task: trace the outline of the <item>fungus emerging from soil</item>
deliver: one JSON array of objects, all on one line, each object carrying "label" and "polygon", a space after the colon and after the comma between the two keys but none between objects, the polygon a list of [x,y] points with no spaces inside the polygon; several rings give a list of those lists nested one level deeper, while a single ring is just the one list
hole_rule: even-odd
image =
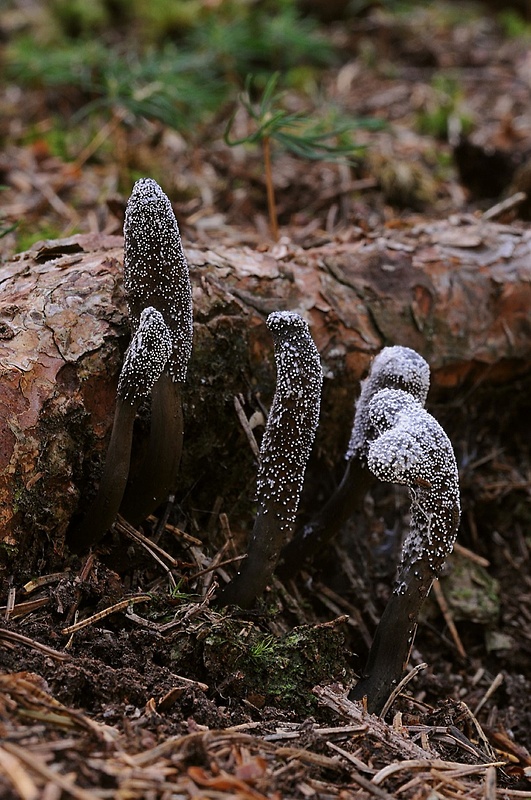
[{"label": "fungus emerging from soil", "polygon": [[294,537],[283,550],[278,572],[283,579],[292,577],[320,550],[337,534],[342,526],[360,506],[367,491],[373,481],[373,476],[367,468],[367,454],[370,440],[373,434],[369,417],[369,403],[376,393],[385,388],[400,389],[408,393],[423,405],[428,393],[430,377],[429,365],[415,350],[401,346],[385,347],[374,359],[367,377],[362,383],[360,395],[357,401],[353,427],[346,455],[347,465],[340,485],[322,508]]},{"label": "fungus emerging from soil", "polygon": [[348,696],[352,700],[360,700],[366,696],[368,711],[379,713],[406,668],[417,625],[419,611],[454,544],[460,519],[460,502],[457,464],[451,443],[439,424],[412,395],[401,390],[384,389],[374,395],[368,406],[368,424],[375,430],[376,438],[369,442],[367,458],[369,468],[378,479],[408,486],[411,495],[410,530],[403,546],[402,557],[394,589],[378,625],[363,674]]},{"label": "fungus emerging from soil", "polygon": [[87,548],[100,540],[116,518],[123,496],[129,472],[134,421],[141,402],[147,398],[160,378],[172,352],[172,340],[168,329],[161,314],[151,306],[142,311],[137,330],[132,339],[126,354],[119,379],[114,420],[103,472],[97,494],[92,506],[80,525],[73,533],[73,548]]},{"label": "fungus emerging from soil", "polygon": [[275,342],[275,358],[277,373],[276,389],[261,445],[257,485],[258,509],[248,549],[248,555],[236,577],[223,589],[218,598],[218,605],[234,604],[247,609],[264,590],[272,575],[282,546],[293,529],[306,467],[318,424],[322,383],[322,370],[319,355],[311,336],[306,322],[294,312],[275,312],[268,317],[267,324]]},{"label": "fungus emerging from soil", "polygon": [[138,524],[157,508],[175,488],[182,450],[183,430],[181,384],[185,381],[192,348],[193,323],[191,286],[187,262],[183,251],[178,224],[168,198],[154,180],[146,178],[136,181],[126,208],[124,228],[124,285],[133,331],[137,328],[143,308],[153,306],[160,312],[169,331],[171,339],[171,352],[164,373],[154,387],[152,400],[150,437],[146,453],[136,474],[130,478],[119,512],[134,525]]}]

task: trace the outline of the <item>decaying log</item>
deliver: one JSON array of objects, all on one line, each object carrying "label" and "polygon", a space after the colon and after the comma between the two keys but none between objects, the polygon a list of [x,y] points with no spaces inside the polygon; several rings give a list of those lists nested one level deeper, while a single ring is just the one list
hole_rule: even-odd
[{"label": "decaying log", "polygon": [[[353,400],[372,356],[387,344],[403,344],[418,350],[432,367],[432,393],[480,381],[498,381],[529,373],[531,365],[531,230],[468,219],[393,230],[346,243],[332,242],[308,249],[280,243],[267,251],[213,245],[211,249],[184,243],[191,269],[195,317],[194,350],[190,367],[185,410],[185,457],[182,469],[183,492],[194,486],[196,508],[209,512],[217,496],[223,497],[223,510],[231,510],[242,493],[252,497],[256,464],[234,410],[234,397],[240,395],[248,411],[270,402],[274,381],[271,340],[264,322],[269,311],[291,309],[307,318],[325,370],[324,403],[316,448],[332,463],[340,457],[349,437]],[[102,235],[84,235],[39,244],[0,267],[0,538],[7,549],[27,543],[61,551],[69,521],[94,490],[114,408],[117,375],[129,336],[122,286],[122,238]]]}]

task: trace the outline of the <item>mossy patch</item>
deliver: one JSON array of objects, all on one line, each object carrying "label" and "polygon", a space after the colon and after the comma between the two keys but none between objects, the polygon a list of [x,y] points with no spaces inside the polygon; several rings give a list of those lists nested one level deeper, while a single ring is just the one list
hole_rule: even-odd
[{"label": "mossy patch", "polygon": [[204,638],[203,659],[210,684],[215,683],[215,687],[220,694],[236,695],[246,698],[256,706],[273,705],[283,708],[295,708],[310,714],[315,705],[312,689],[318,683],[338,679],[344,682],[349,677],[343,631],[332,623],[314,626],[308,625],[295,628],[290,632],[277,637],[263,631],[251,622],[221,617],[218,622],[210,627]]}]

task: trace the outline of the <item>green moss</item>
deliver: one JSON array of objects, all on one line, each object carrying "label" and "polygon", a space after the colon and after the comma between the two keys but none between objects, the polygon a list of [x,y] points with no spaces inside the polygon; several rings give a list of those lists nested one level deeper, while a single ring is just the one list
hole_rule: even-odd
[{"label": "green moss", "polygon": [[221,618],[219,622],[211,627],[204,639],[203,659],[207,673],[207,681],[214,679],[219,690],[226,690],[244,697],[262,697],[264,703],[286,708],[295,708],[309,714],[316,705],[311,689],[318,683],[336,678],[344,680],[348,673],[345,656],[344,638],[342,632],[335,628],[327,626],[301,626],[283,636],[277,638],[260,630],[253,623],[240,621],[229,618]]}]

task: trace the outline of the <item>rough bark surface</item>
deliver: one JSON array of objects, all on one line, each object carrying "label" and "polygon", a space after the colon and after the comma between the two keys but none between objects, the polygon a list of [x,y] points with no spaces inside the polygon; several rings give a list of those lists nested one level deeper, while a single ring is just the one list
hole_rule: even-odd
[{"label": "rough bark surface", "polygon": [[[215,245],[211,249],[184,244],[191,270],[195,323],[194,344],[185,405],[185,457],[182,469],[183,491],[194,485],[198,500],[210,509],[220,494],[229,509],[243,491],[252,497],[255,472],[253,457],[234,410],[233,398],[240,393],[251,410],[259,397],[268,405],[274,387],[273,346],[265,325],[266,315],[277,309],[295,310],[307,319],[325,369],[325,389],[317,447],[332,462],[341,456],[350,432],[353,399],[371,358],[385,345],[400,344],[414,348],[431,363],[433,395],[477,382],[494,383],[529,373],[531,366],[531,230],[463,219],[381,232],[346,244],[335,242],[305,250],[282,242],[265,252]],[[6,545],[54,546],[60,553],[69,522],[78,507],[84,509],[94,488],[114,409],[117,376],[129,335],[122,285],[123,240],[118,236],[82,235],[39,244],[0,267],[0,539]]]}]

